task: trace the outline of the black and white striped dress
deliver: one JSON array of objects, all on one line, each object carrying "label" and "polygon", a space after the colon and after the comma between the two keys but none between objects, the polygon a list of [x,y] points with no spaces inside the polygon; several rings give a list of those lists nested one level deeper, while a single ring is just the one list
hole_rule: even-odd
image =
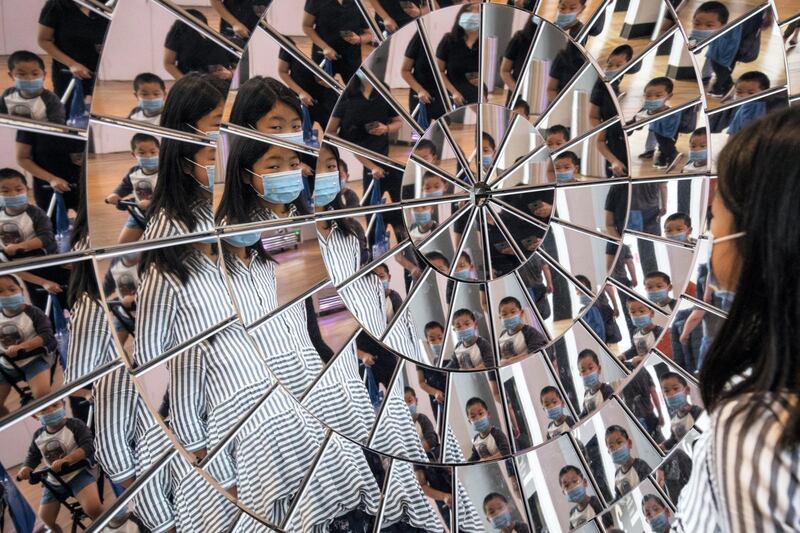
[{"label": "black and white striped dress", "polygon": [[69,321],[69,330],[70,340],[67,357],[67,364],[64,374],[65,385],[77,380],[100,367],[119,358],[115,348],[106,313],[101,303],[91,298],[88,294],[84,292],[72,306]]},{"label": "black and white striped dress", "polygon": [[217,490],[193,467],[182,456],[177,456],[172,459],[170,466],[170,473],[173,486],[174,501],[176,517],[176,530],[182,532],[221,532],[228,531],[233,525],[240,511],[238,507]]},{"label": "black and white striped dress", "polygon": [[299,405],[283,387],[277,386],[253,415],[245,423],[235,437],[234,442],[239,478],[237,493],[240,502],[250,510],[270,523],[279,526],[285,518],[293,498],[299,493],[304,479],[324,438],[324,429],[321,424]]},{"label": "black and white striped dress", "polygon": [[[250,332],[253,339],[264,355],[269,368],[282,384],[296,397],[300,397],[322,370],[322,362],[308,334],[306,308],[304,302],[300,301],[280,313]],[[225,262],[233,293],[241,316],[245,324],[249,325],[278,308],[275,263],[261,258],[252,250],[247,264],[234,254],[225,254]]]},{"label": "black and white striped dress", "polygon": [[[242,325],[237,320],[211,337],[181,352],[169,363],[170,377],[169,389],[172,429],[187,450],[211,449],[266,392],[272,382],[269,373]],[[142,278],[137,298],[139,312],[135,342],[134,356],[137,364],[145,364],[156,359],[166,351],[189,341],[206,330],[225,321],[234,313],[221,271],[213,259],[192,248],[183,263],[190,273],[185,285],[173,274],[159,271],[154,265],[150,265]],[[227,459],[211,462],[211,473],[226,488],[235,482],[236,470],[228,449],[223,452]]]},{"label": "black and white striped dress", "polygon": [[190,233],[200,233],[209,232],[214,229],[214,222],[211,202],[202,198],[192,203],[187,209],[193,212],[197,220],[195,228],[191,230],[181,221],[168,215],[163,209],[159,211],[149,218],[141,240],[145,241],[162,238],[186,235]]},{"label": "black and white striped dress", "polygon": [[[693,453],[693,467],[691,476],[680,496],[673,531],[697,533],[721,531],[735,533],[800,531],[800,446],[782,450],[777,443],[791,415],[789,408],[800,400],[797,395],[771,395],[761,400],[749,395],[727,401],[717,407],[711,416],[710,429],[695,442]],[[739,409],[743,407],[758,409],[758,415],[747,421],[747,411]]]}]

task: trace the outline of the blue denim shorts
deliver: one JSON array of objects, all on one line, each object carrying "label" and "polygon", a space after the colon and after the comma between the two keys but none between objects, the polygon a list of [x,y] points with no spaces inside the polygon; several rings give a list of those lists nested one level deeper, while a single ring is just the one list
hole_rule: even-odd
[{"label": "blue denim shorts", "polygon": [[[56,493],[64,499],[70,496],[75,496],[87,486],[96,481],[96,480],[89,470],[84,469],[66,483],[70,490],[60,484],[54,485]],[[46,504],[55,501],[60,501],[51,489],[45,486],[42,493],[40,504]]]},{"label": "blue denim shorts", "polygon": [[[16,370],[11,370],[5,367],[3,367],[4,372],[15,382],[22,381],[30,382],[31,379],[43,371],[51,369],[51,362],[45,357],[37,357],[21,368],[21,372]],[[0,384],[11,384],[4,373],[0,373]]]}]

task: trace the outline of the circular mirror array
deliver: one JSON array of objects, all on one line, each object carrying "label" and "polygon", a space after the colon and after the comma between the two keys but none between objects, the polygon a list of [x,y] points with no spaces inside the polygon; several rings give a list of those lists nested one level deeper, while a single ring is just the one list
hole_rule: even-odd
[{"label": "circular mirror array", "polygon": [[787,0],[702,2],[597,0],[478,2],[363,0],[110,0],[0,0],[8,77],[0,82],[0,141],[5,159],[0,166],[0,464],[10,523],[17,531],[82,525],[93,531],[385,531],[390,532],[667,531],[692,468],[691,445],[708,426],[697,383],[703,357],[725,320],[731,299],[710,277],[707,229],[716,183],[716,157],[730,134],[800,95],[796,3]]}]

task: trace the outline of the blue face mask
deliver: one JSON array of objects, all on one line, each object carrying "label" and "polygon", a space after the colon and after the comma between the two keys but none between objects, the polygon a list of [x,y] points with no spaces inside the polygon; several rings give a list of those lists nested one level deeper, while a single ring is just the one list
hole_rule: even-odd
[{"label": "blue face mask", "polygon": [[567,182],[573,179],[574,171],[572,170],[568,170],[570,171],[559,172],[555,172],[555,175],[557,182]]},{"label": "blue face mask", "polygon": [[561,28],[563,28],[569,25],[577,19],[578,12],[570,13],[564,13],[558,12],[555,22],[555,25]]},{"label": "blue face mask", "polygon": [[665,397],[667,405],[671,410],[676,411],[683,407],[687,404],[687,398],[685,392],[680,392],[670,396]]},{"label": "blue face mask", "polygon": [[509,526],[512,522],[511,517],[509,511],[504,511],[493,518],[491,520],[492,527],[499,530]]},{"label": "blue face mask", "polygon": [[578,485],[571,490],[567,492],[567,497],[569,502],[576,503],[581,502],[585,498],[586,494],[586,488],[582,485]]},{"label": "blue face mask", "polygon": [[4,310],[15,311],[25,304],[24,297],[22,293],[18,293],[13,295],[2,297],[0,297],[0,309]]},{"label": "blue face mask", "polygon": [[186,158],[187,161],[198,167],[205,168],[207,175],[207,179],[208,183],[206,184],[201,183],[196,177],[192,176],[201,188],[202,188],[208,192],[213,193],[215,174],[216,167],[213,165],[209,165],[207,166],[201,165],[190,159]]},{"label": "blue face mask", "polygon": [[699,150],[689,151],[688,160],[691,162],[698,162],[707,160],[707,149],[705,150]]},{"label": "blue face mask", "polygon": [[300,145],[304,145],[304,137],[302,131],[295,132],[276,134],[272,134],[273,137],[289,142]]},{"label": "blue face mask", "polygon": [[464,343],[471,341],[475,337],[475,332],[474,328],[468,328],[470,329],[460,330],[456,332],[457,338],[458,341]]},{"label": "blue face mask", "polygon": [[264,192],[262,198],[267,201],[274,204],[285,204],[293,202],[299,196],[303,189],[302,173],[300,169],[296,169],[282,172],[260,175]]},{"label": "blue face mask", "polygon": [[454,277],[460,280],[471,280],[472,276],[471,271],[467,270],[463,270],[461,271],[457,271],[453,273]]},{"label": "blue face mask", "polygon": [[15,88],[20,91],[26,93],[38,93],[43,89],[44,85],[44,78],[39,78],[28,80],[20,79],[15,77]]},{"label": "blue face mask", "polygon": [[459,16],[458,25],[463,29],[468,32],[474,32],[479,30],[480,26],[480,14],[478,13],[465,12]]},{"label": "blue face mask", "polygon": [[599,382],[599,377],[597,372],[593,372],[589,374],[582,377],[583,381],[585,387],[591,389],[595,387]]},{"label": "blue face mask", "polygon": [[229,244],[235,247],[246,248],[254,245],[261,240],[261,234],[256,232],[252,233],[248,233],[237,235],[227,236],[223,236],[222,239]]},{"label": "blue face mask", "polygon": [[634,326],[638,328],[642,328],[646,327],[650,325],[652,321],[650,315],[641,315],[637,316],[631,316],[631,320]]},{"label": "blue face mask", "polygon": [[715,33],[715,30],[710,30],[692,29],[689,35],[689,40],[694,40],[698,42],[702,41],[708,38]]},{"label": "blue face mask", "polygon": [[321,207],[330,204],[336,197],[340,190],[340,183],[338,171],[316,174],[314,186],[314,197],[315,205]]},{"label": "blue face mask", "polygon": [[473,429],[477,432],[482,432],[486,430],[490,427],[490,422],[488,416],[485,416],[472,422]]},{"label": "blue face mask", "polygon": [[680,242],[684,242],[688,239],[687,238],[686,234],[682,232],[677,232],[679,233],[671,233],[666,235],[668,239]]},{"label": "blue face mask", "polygon": [[563,413],[563,406],[559,405],[547,410],[547,415],[549,419],[553,420],[557,420],[562,417]]},{"label": "blue face mask", "polygon": [[416,415],[417,411],[417,406],[414,402],[413,404],[407,404],[407,406],[409,410],[412,417]]},{"label": "blue face mask", "polygon": [[582,294],[580,296],[579,294],[579,299],[580,303],[584,306],[588,305],[592,302],[592,298],[586,295]]},{"label": "blue face mask", "polygon": [[139,105],[142,110],[150,112],[155,112],[159,111],[163,108],[164,102],[164,98],[159,98],[149,99],[139,98]]},{"label": "blue face mask", "polygon": [[482,166],[484,169],[488,169],[491,164],[493,160],[494,156],[490,154],[488,154],[482,156]]},{"label": "blue face mask", "polygon": [[650,301],[654,303],[658,303],[668,299],[668,292],[665,288],[664,290],[653,291],[647,292],[647,296]]},{"label": "blue face mask", "polygon": [[438,197],[443,195],[445,193],[442,191],[430,191],[426,192],[423,192],[422,195],[423,198]]},{"label": "blue face mask", "polygon": [[390,280],[381,280],[382,286],[384,290],[389,290],[390,288]]},{"label": "blue face mask", "polygon": [[510,317],[503,319],[503,324],[504,328],[508,330],[512,330],[518,327],[521,323],[521,315],[515,315]]},{"label": "blue face mask", "polygon": [[143,157],[137,156],[136,158],[139,165],[142,169],[147,170],[157,170],[159,166],[159,156],[151,157]]},{"label": "blue face mask", "polygon": [[12,196],[4,196],[0,197],[0,202],[2,202],[2,206],[8,208],[15,210],[21,209],[28,204],[28,197],[26,193],[21,194]]},{"label": "blue face mask", "polygon": [[644,109],[650,111],[656,110],[661,108],[664,106],[666,99],[664,98],[658,98],[660,99],[646,100],[644,101],[643,106]]},{"label": "blue face mask", "polygon": [[727,290],[718,289],[714,291],[713,297],[719,301],[719,308],[725,312],[729,312],[732,306],[735,296],[735,292]]},{"label": "blue face mask", "polygon": [[630,449],[626,446],[621,446],[612,453],[612,460],[616,465],[620,465],[625,464],[629,460],[630,456]]},{"label": "blue face mask", "polygon": [[608,70],[608,68],[605,72],[605,75],[607,79],[611,79],[615,77],[620,71],[621,70]]},{"label": "blue face mask", "polygon": [[413,212],[413,216],[414,224],[422,226],[428,224],[432,219],[432,215],[430,211],[423,211],[421,212]]},{"label": "blue face mask", "polygon": [[60,407],[54,411],[40,415],[39,419],[41,424],[44,426],[54,426],[60,424],[64,420],[66,416],[64,408]]},{"label": "blue face mask", "polygon": [[438,357],[440,354],[441,356],[442,348],[442,344],[430,344],[431,351],[432,351],[434,355]]},{"label": "blue face mask", "polygon": [[665,532],[669,529],[670,525],[669,521],[663,512],[662,512],[652,518],[649,522],[651,529],[655,532],[660,533]]}]

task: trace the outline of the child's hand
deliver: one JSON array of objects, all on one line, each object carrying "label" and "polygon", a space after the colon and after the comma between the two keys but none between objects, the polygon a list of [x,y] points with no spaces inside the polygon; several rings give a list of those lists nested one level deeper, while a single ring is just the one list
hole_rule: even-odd
[{"label": "child's hand", "polygon": [[146,210],[149,206],[151,204],[151,200],[146,199],[139,202],[138,205],[141,210]]},{"label": "child's hand", "polygon": [[61,178],[56,177],[49,182],[50,186],[56,191],[63,193],[69,192],[71,189],[69,182]]},{"label": "child's hand", "polygon": [[135,303],[135,295],[132,295],[134,294],[123,297],[121,300],[122,305],[127,309],[130,309]]},{"label": "child's hand", "polygon": [[26,480],[30,478],[30,474],[32,473],[32,469],[26,466],[25,466],[20,469],[20,470],[17,475],[17,480]]},{"label": "child's hand", "polygon": [[17,356],[19,352],[21,349],[19,345],[13,345],[6,348],[5,355],[12,358]]},{"label": "child's hand", "polygon": [[111,194],[105,198],[105,203],[113,205],[117,205],[121,199],[122,198],[118,195],[114,193]]},{"label": "child's hand", "polygon": [[9,244],[4,247],[3,251],[7,256],[11,257],[15,256],[17,252],[21,249],[19,244]]},{"label": "child's hand", "polygon": [[63,459],[57,459],[51,463],[50,468],[53,471],[58,473],[59,472],[66,466],[68,466],[69,462]]},{"label": "child's hand", "polygon": [[310,167],[310,166],[304,163],[301,163],[301,174],[306,177],[310,177],[314,176],[314,172]]}]

